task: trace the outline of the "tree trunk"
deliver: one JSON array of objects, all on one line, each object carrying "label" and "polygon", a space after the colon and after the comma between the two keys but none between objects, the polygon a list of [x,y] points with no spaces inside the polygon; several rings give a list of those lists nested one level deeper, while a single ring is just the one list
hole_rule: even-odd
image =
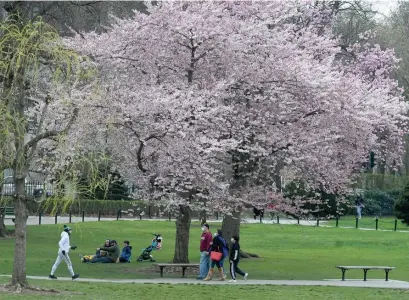
[{"label": "tree trunk", "polygon": [[19,178],[15,180],[16,192],[16,196],[14,200],[15,220],[15,243],[14,260],[13,269],[12,280],[11,284],[14,286],[27,287],[28,285],[26,277],[26,234],[28,214],[27,204],[25,194],[25,178]]},{"label": "tree trunk", "polygon": [[[241,207],[231,215],[225,215],[223,219],[222,226],[222,234],[225,239],[228,243],[229,244],[229,248],[231,247],[231,243],[230,239],[234,236],[240,236],[241,211]],[[257,254],[250,253],[244,252],[240,249],[240,257],[244,258],[259,257]]]},{"label": "tree trunk", "polygon": [[191,210],[189,206],[179,205],[179,213],[176,219],[176,234],[175,251],[173,261],[173,263],[189,263],[188,254],[189,240],[191,220]]},{"label": "tree trunk", "polygon": [[0,237],[6,237],[8,236],[8,232],[4,223],[4,214],[0,212]]},{"label": "tree trunk", "polygon": [[224,216],[222,224],[222,229],[221,227],[223,237],[230,243],[230,239],[234,236],[239,236],[240,232],[241,211],[240,207],[239,210],[232,213],[232,215],[226,215]]},{"label": "tree trunk", "polygon": [[201,223],[201,225],[205,224],[207,221],[207,213],[205,209],[203,211],[202,209],[199,213],[199,219]]}]

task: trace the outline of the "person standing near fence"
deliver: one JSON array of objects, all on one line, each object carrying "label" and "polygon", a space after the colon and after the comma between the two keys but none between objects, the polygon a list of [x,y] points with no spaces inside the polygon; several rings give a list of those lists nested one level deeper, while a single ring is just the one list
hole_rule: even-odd
[{"label": "person standing near fence", "polygon": [[247,281],[248,273],[243,272],[238,266],[239,262],[240,251],[239,236],[234,236],[231,240],[232,244],[229,258],[230,264],[230,274],[232,279],[228,282],[235,283],[236,281],[236,273],[237,273],[243,276],[245,281],[246,279]]},{"label": "person standing near fence", "polygon": [[361,219],[362,208],[364,208],[363,199],[362,197],[358,197],[355,204],[356,206],[356,214],[358,219]]},{"label": "person standing near fence", "polygon": [[63,260],[64,260],[72,277],[72,281],[73,280],[79,277],[79,274],[75,274],[73,270],[72,263],[70,259],[68,254],[70,250],[74,250],[78,247],[74,246],[70,246],[70,236],[72,232],[71,228],[65,225],[64,224],[64,229],[62,233],[61,234],[61,238],[58,244],[59,248],[57,258],[52,268],[49,278],[53,279],[57,279],[58,278],[54,275],[56,270],[61,262]]},{"label": "person standing near fence", "polygon": [[196,278],[199,280],[203,280],[207,275],[209,271],[210,265],[210,258],[208,250],[209,250],[212,244],[213,237],[209,229],[209,225],[205,222],[201,228],[202,232],[200,244],[200,250],[201,254],[200,257],[200,261],[199,276]]}]

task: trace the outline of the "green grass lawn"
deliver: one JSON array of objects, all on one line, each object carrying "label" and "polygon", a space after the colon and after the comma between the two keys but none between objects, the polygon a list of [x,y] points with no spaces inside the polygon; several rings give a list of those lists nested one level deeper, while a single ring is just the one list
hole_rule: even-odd
[{"label": "green grass lawn", "polygon": [[[384,217],[378,217],[378,230],[394,230],[395,217],[391,216]],[[358,228],[365,228],[376,229],[376,223],[375,216],[364,216],[358,220]],[[351,227],[355,228],[356,224],[356,220],[355,216],[342,216],[338,222],[338,227]],[[409,228],[399,220],[397,222],[397,230],[402,230],[409,231]],[[334,226],[336,225],[336,221],[337,220],[333,219],[328,221],[325,225]]]},{"label": "green grass lawn", "polygon": [[[70,299],[80,300],[101,299],[156,299],[179,300],[202,299],[281,299],[285,300],[290,299],[317,300],[325,299],[338,300],[369,299],[373,300],[404,299],[409,296],[409,290],[403,290],[330,287],[315,287],[279,286],[257,286],[253,285],[239,286],[230,285],[216,286],[188,285],[178,285],[162,284],[158,285],[148,284],[121,284],[70,282],[30,281],[31,284],[45,288],[58,289],[62,293],[57,296],[59,300]],[[56,295],[48,296],[44,296],[25,294],[5,294],[0,293],[0,299],[54,299]]]},{"label": "green grass lawn", "polygon": [[[336,279],[341,277],[341,271],[333,267],[337,265],[387,265],[397,267],[390,274],[390,279],[409,280],[408,247],[408,233],[396,232],[368,231],[350,229],[313,227],[290,225],[285,226],[266,224],[243,224],[241,228],[241,246],[243,250],[259,254],[262,258],[241,261],[240,266],[249,273],[251,279],[307,279],[311,280]],[[112,222],[94,222],[73,224],[72,244],[78,245],[78,249],[69,253],[74,265],[74,270],[83,277],[98,278],[159,278],[159,273],[147,273],[143,271],[152,265],[148,262],[139,263],[135,261],[142,248],[150,245],[151,233],[160,232],[164,237],[162,250],[153,252],[157,262],[170,262],[173,257],[175,234],[175,222],[135,221],[114,221]],[[27,249],[27,274],[47,276],[56,258],[59,238],[62,229],[61,225],[28,226]],[[108,238],[115,239],[119,242],[128,239],[133,247],[133,262],[128,264],[81,264],[77,254],[90,254]],[[0,239],[0,252],[2,256],[0,274],[12,274],[14,239]],[[198,263],[199,259],[198,245],[200,238],[200,224],[192,223],[189,251],[190,261]],[[360,279],[364,276],[362,270],[349,270],[346,279]],[[57,271],[56,276],[69,276],[68,272],[63,262]],[[368,278],[383,278],[383,271],[368,271]],[[212,232],[221,225],[212,225]]]}]

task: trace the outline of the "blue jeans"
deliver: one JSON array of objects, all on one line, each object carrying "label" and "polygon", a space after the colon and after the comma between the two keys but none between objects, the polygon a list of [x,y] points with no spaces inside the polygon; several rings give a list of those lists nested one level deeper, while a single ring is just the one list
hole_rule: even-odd
[{"label": "blue jeans", "polygon": [[101,257],[95,257],[90,261],[88,262],[93,263],[110,263],[114,262],[108,257],[105,256]]},{"label": "blue jeans", "polygon": [[210,256],[204,251],[202,253],[201,251],[200,261],[199,278],[204,279],[207,275],[209,271]]},{"label": "blue jeans", "polygon": [[356,209],[357,217],[360,218],[361,218],[362,207],[358,205],[357,204]]}]

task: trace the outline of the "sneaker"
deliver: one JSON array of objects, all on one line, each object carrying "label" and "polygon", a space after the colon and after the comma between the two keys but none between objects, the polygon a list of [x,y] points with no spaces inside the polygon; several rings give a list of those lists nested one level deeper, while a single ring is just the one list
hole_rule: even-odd
[{"label": "sneaker", "polygon": [[76,275],[72,276],[72,280],[78,279],[77,278],[81,275],[77,274],[74,274]]},{"label": "sneaker", "polygon": [[248,277],[248,273],[245,273],[244,278],[245,282],[246,281]]},{"label": "sneaker", "polygon": [[238,282],[234,279],[232,279],[228,281],[230,282],[228,283],[234,283]]},{"label": "sneaker", "polygon": [[79,255],[81,262],[84,262],[84,259],[82,254],[79,254]]},{"label": "sneaker", "polygon": [[52,279],[56,279],[58,278],[54,275],[51,275],[50,273],[49,278]]}]

